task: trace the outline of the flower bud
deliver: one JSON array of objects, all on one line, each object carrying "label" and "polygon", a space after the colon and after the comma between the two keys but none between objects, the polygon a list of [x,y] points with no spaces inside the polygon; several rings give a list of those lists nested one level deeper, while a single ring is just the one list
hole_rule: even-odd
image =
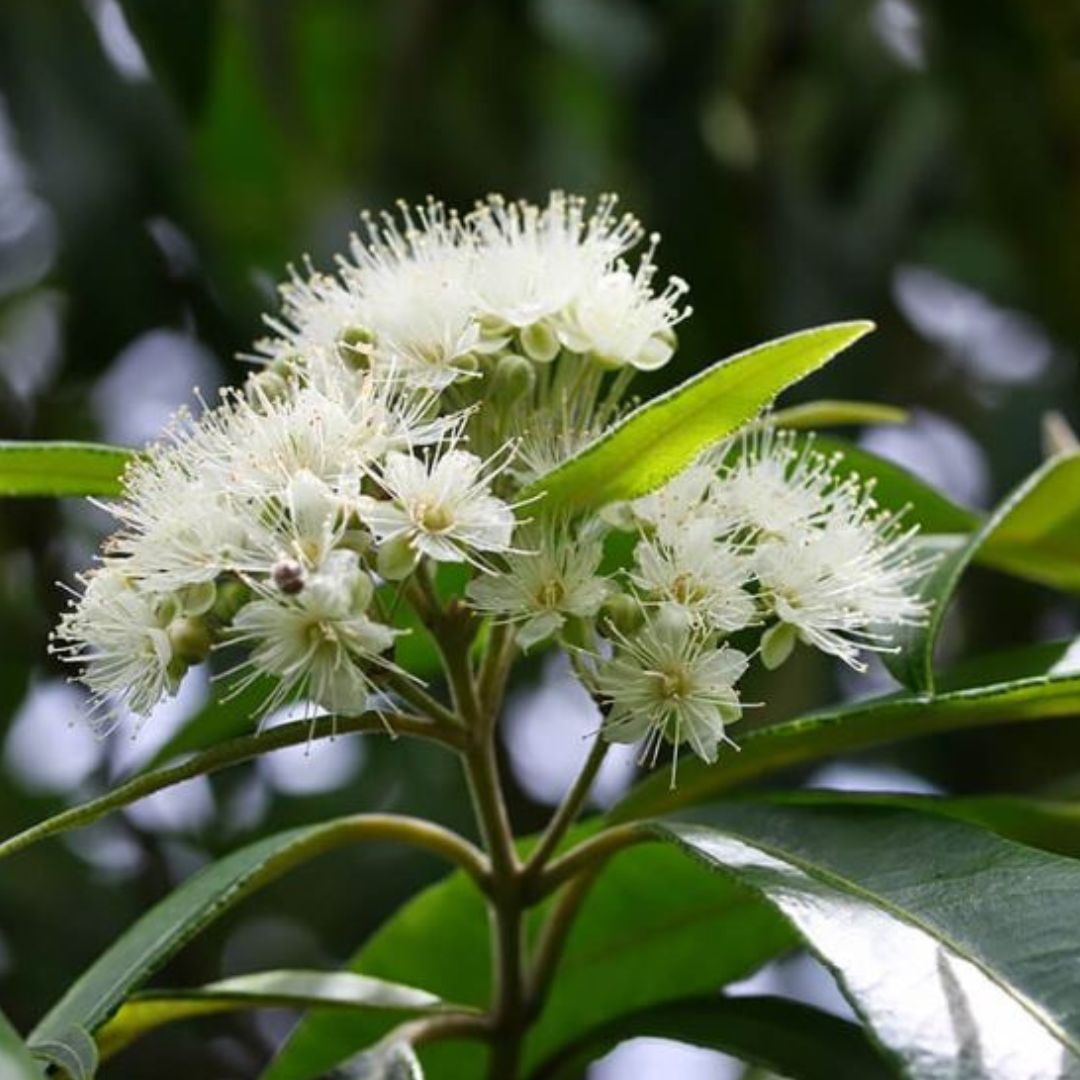
[{"label": "flower bud", "polygon": [[172,620],[167,629],[169,643],[174,657],[189,665],[201,663],[209,653],[214,640],[205,622],[198,618],[185,616]]},{"label": "flower bud", "polygon": [[391,581],[403,580],[414,570],[419,560],[419,554],[406,536],[400,535],[389,539],[379,547],[376,560],[376,568],[379,575],[386,580]]},{"label": "flower bud", "polygon": [[261,404],[282,399],[288,394],[288,383],[282,375],[268,368],[248,378],[245,387],[245,393],[249,402],[253,407],[258,408]]},{"label": "flower bud", "polygon": [[769,670],[776,670],[786,661],[793,651],[797,638],[797,632],[794,626],[779,621],[763,633],[761,640],[760,651],[762,663]]},{"label": "flower bud", "polygon": [[216,598],[210,614],[217,623],[228,624],[250,597],[250,590],[243,582],[233,579],[227,579],[216,585]]},{"label": "flower bud", "polygon": [[369,574],[365,573],[357,573],[352,588],[353,612],[360,613],[366,611],[374,595],[374,584]]},{"label": "flower bud", "polygon": [[338,338],[337,353],[342,362],[355,370],[366,370],[369,365],[369,357],[374,348],[375,342],[375,336],[373,332],[364,326],[351,326],[342,331]]},{"label": "flower bud", "polygon": [[638,630],[644,621],[644,614],[640,603],[634,598],[624,593],[614,593],[605,600],[601,608],[601,625],[608,624],[624,636],[632,634]]},{"label": "flower bud", "polygon": [[560,342],[552,328],[542,321],[523,328],[518,335],[523,352],[531,359],[537,362],[546,363],[553,361],[560,351]]},{"label": "flower bud", "polygon": [[281,592],[287,595],[296,595],[304,589],[304,570],[300,563],[291,559],[282,559],[275,564],[271,572],[271,576],[274,583]]},{"label": "flower bud", "polygon": [[509,354],[499,359],[492,376],[490,394],[492,401],[501,406],[508,406],[531,393],[536,381],[536,372],[532,365],[525,357],[515,354]]},{"label": "flower bud", "polygon": [[203,615],[210,611],[214,605],[217,594],[217,587],[213,581],[207,581],[187,586],[179,590],[178,597],[182,612],[186,615],[197,616]]}]

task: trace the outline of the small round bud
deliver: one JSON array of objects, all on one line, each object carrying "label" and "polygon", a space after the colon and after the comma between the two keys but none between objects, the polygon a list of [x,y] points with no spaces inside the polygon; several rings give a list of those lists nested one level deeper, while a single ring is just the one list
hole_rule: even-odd
[{"label": "small round bud", "polygon": [[167,629],[167,636],[174,657],[189,665],[201,663],[208,655],[213,643],[213,639],[208,627],[202,619],[185,616],[172,620]]},{"label": "small round bud", "polygon": [[304,570],[300,563],[290,559],[283,559],[276,563],[271,572],[272,580],[279,590],[287,595],[295,595],[302,591],[304,584]]},{"label": "small round bud", "polygon": [[605,600],[601,608],[601,626],[607,624],[623,635],[630,635],[637,631],[644,622],[644,615],[640,602],[625,593],[614,593]]},{"label": "small round bud", "polygon": [[364,612],[370,604],[374,594],[374,584],[370,576],[365,573],[360,573],[356,577],[352,590],[352,598],[355,612]]},{"label": "small round bud", "polygon": [[376,562],[376,568],[379,575],[389,581],[403,580],[414,570],[419,560],[419,554],[405,535],[389,539],[379,547]]},{"label": "small round bud", "polygon": [[469,373],[474,373],[479,370],[481,361],[478,355],[474,353],[467,353],[457,358],[454,362],[454,368],[462,372]]},{"label": "small round bud", "polygon": [[534,367],[525,357],[515,354],[509,354],[499,359],[492,376],[490,394],[492,401],[501,406],[508,406],[531,393],[536,381],[536,373]]},{"label": "small round bud", "polygon": [[245,393],[250,404],[256,408],[264,403],[279,400],[285,397],[288,392],[288,382],[283,376],[270,369],[265,369],[247,380],[245,387]]},{"label": "small round bud", "polygon": [[207,581],[183,587],[178,593],[178,597],[182,611],[186,615],[198,616],[206,614],[214,605],[217,594],[217,587],[213,581]]},{"label": "small round bud", "polygon": [[216,598],[210,613],[212,618],[219,623],[226,624],[230,622],[235,615],[250,597],[250,590],[242,581],[226,579],[216,586]]},{"label": "small round bud", "polygon": [[541,321],[521,329],[518,336],[523,351],[531,359],[537,362],[546,363],[553,361],[560,351],[560,342],[554,331],[545,323]]},{"label": "small round bud", "polygon": [[338,337],[337,353],[342,362],[356,370],[366,370],[369,366],[369,358],[375,344],[375,334],[369,329],[362,326],[353,326],[345,329]]},{"label": "small round bud", "polygon": [[796,644],[797,634],[796,628],[784,622],[778,622],[764,632],[761,639],[760,654],[763,665],[770,671],[778,669],[790,656]]}]

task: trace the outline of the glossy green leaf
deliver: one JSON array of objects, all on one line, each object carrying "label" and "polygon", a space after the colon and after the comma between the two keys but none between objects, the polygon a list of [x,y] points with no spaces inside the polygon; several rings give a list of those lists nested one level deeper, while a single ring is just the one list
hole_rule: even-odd
[{"label": "glossy green leaf", "polygon": [[1020,796],[973,796],[965,797],[848,791],[838,792],[826,789],[803,789],[789,792],[772,792],[759,796],[746,796],[750,800],[772,804],[841,807],[852,806],[893,807],[940,815],[977,825],[1019,843],[1080,859],[1080,804]]},{"label": "glossy green leaf", "polygon": [[73,1080],[92,1080],[96,1074],[99,1062],[98,1048],[94,1040],[82,1026],[74,1026],[61,1035],[41,1040],[31,1040],[31,1050],[33,1054],[59,1069],[62,1075]]},{"label": "glossy green leaf", "polygon": [[906,629],[899,641],[900,654],[885,659],[893,673],[912,690],[932,690],[934,649],[948,608],[966,567],[975,560],[1048,586],[1068,590],[1080,590],[1080,453],[1053,457],[1006,498],[983,525],[966,541],[941,545],[939,561],[922,585],[922,594],[932,606],[926,624]]},{"label": "glossy green leaf", "polygon": [[297,864],[355,840],[358,818],[342,818],[319,824],[290,830],[264,838],[200,870],[147,912],[117,940],[74,983],[37,1026],[29,1039],[34,1044],[60,1039],[75,1026],[95,1031],[118,1007],[126,997],[201,930],[251,892],[263,886]]},{"label": "glossy green leaf", "polygon": [[[657,845],[628,849],[610,862],[585,900],[557,972],[549,1000],[527,1045],[527,1062],[530,1067],[599,1024],[632,1010],[695,993],[705,993],[746,975],[792,946],[794,938],[778,916],[749,892],[734,885],[715,891],[716,881],[670,849]],[[476,1006],[485,1005],[489,991],[489,956],[487,916],[479,896],[459,874],[425,891],[398,912],[356,955],[349,965],[354,971],[422,986],[445,998]],[[344,1016],[325,1013],[306,1017],[264,1075],[264,1080],[311,1080],[380,1038],[386,1024],[371,1016]],[[481,1076],[485,1051],[471,1044],[439,1044],[421,1050],[431,1077]]]},{"label": "glossy green leaf", "polygon": [[775,997],[727,997],[714,995],[677,1001],[626,1014],[585,1034],[535,1070],[528,1080],[580,1080],[589,1064],[626,1039],[644,1036],[671,1040],[721,1052],[795,1080],[888,1080],[897,1076],[857,1025],[804,1004]]},{"label": "glossy green leaf", "polygon": [[0,1076],[14,1080],[43,1080],[43,1070],[37,1065],[23,1040],[1,1011],[0,1013]]},{"label": "glossy green leaf", "polygon": [[753,729],[736,738],[741,750],[723,754],[714,766],[689,758],[680,762],[677,787],[672,791],[664,769],[645,778],[613,809],[612,818],[623,820],[671,812],[676,808],[706,801],[739,785],[781,769],[901,739],[990,724],[1035,720],[1080,713],[1080,639],[1005,652],[960,666],[940,679],[937,694],[896,693],[816,712],[794,720]]},{"label": "glossy green leaf", "polygon": [[694,822],[658,823],[652,826],[696,857],[758,891],[782,912],[835,977],[881,1045],[890,1050],[913,1080],[977,1077],[1029,1080],[1080,1075],[1080,996],[1076,992],[1076,972],[1080,967],[1080,926],[1074,912],[1080,885],[1080,862],[1021,846],[960,822],[893,808],[833,808],[732,804],[704,810]]},{"label": "glossy green leaf", "polygon": [[329,972],[282,970],[239,976],[189,990],[156,990],[139,993],[128,999],[98,1033],[97,1041],[103,1056],[108,1057],[159,1026],[182,1020],[241,1010],[276,1007],[301,1008],[371,1009],[415,1013],[436,1011],[444,1005],[440,999],[422,990],[346,972]]},{"label": "glossy green leaf", "polygon": [[692,462],[702,451],[747,423],[784,388],[809,375],[874,328],[871,322],[857,321],[829,325],[796,333],[750,349],[715,364],[673,390],[642,405],[610,431],[532,485],[525,496],[543,495],[545,508],[585,509],[639,496],[651,491]]},{"label": "glossy green leaf", "polygon": [[882,403],[850,400],[840,400],[822,399],[778,410],[773,413],[772,420],[777,426],[792,429],[816,429],[825,427],[870,424],[903,424],[909,420],[909,413],[904,409]]},{"label": "glossy green leaf", "polygon": [[122,493],[121,477],[134,452],[121,448],[89,443],[59,442],[0,441],[0,496],[116,496]]}]

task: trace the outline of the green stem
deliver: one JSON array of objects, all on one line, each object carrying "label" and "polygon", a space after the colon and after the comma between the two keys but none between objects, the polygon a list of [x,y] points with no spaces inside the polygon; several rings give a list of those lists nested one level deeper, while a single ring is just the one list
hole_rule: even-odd
[{"label": "green stem", "polygon": [[530,894],[530,899],[539,899],[548,895],[579,874],[598,866],[622,850],[640,843],[652,842],[659,838],[639,823],[631,823],[608,829],[588,839],[549,865],[536,882],[535,892]]},{"label": "green stem", "polygon": [[553,816],[526,864],[525,872],[526,878],[533,879],[542,871],[584,805],[597,774],[609,749],[610,744],[598,735],[575,781]]},{"label": "green stem", "polygon": [[394,671],[390,671],[383,674],[380,681],[406,702],[434,721],[449,728],[457,728],[461,726],[460,717],[436,699],[408,676]]},{"label": "green stem", "polygon": [[162,789],[272,751],[335,735],[359,732],[385,732],[388,724],[394,733],[429,739],[461,750],[464,734],[458,729],[447,729],[415,716],[367,713],[356,717],[322,717],[312,721],[296,721],[271,728],[261,733],[228,740],[198,754],[178,765],[157,769],[136,777],[93,800],[58,814],[11,837],[0,844],[0,858],[16,853],[47,837],[91,824],[107,814]]}]

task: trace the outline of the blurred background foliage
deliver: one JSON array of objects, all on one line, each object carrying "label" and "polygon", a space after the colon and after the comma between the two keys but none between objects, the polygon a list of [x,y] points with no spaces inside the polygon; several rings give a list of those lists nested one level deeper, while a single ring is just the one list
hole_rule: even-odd
[{"label": "blurred background foliage", "polygon": [[[641,390],[661,389],[722,354],[813,323],[868,315],[880,331],[797,394],[891,400],[914,410],[911,426],[859,432],[863,443],[924,475],[962,502],[987,507],[1040,460],[1039,416],[1053,407],[1078,420],[1077,350],[1080,345],[1080,7],[1051,0],[982,0],[977,4],[879,0],[151,0],[6,0],[0,10],[0,437],[149,440],[177,405],[244,376],[243,360],[288,261],[306,253],[325,267],[364,208],[435,194],[460,207],[491,189],[539,199],[553,185],[593,194],[613,189],[662,236],[661,266],[690,280],[695,309],[676,361]],[[63,841],[52,841],[0,868],[0,1007],[27,1027],[118,931],[202,861],[260,833],[350,810],[392,807],[466,826],[463,789],[453,766],[423,747],[356,737],[273,758],[177,789]],[[140,768],[207,700],[206,684],[184,693],[132,741],[128,729],[101,743],[78,724],[83,702],[45,655],[46,634],[64,597],[56,585],[88,562],[106,519],[90,506],[25,501],[0,504],[0,831],[7,834]],[[334,965],[438,867],[392,850],[333,855],[275,886],[182,953],[161,979],[182,986],[257,967]],[[971,791],[1022,789],[1080,793],[1080,734],[1068,720],[1024,731],[962,734],[831,768],[817,783]],[[557,662],[532,659],[509,708],[507,746],[521,828],[536,826],[584,749],[579,735],[596,724]],[[114,1076],[253,1077],[290,1024],[287,1015],[266,1015],[168,1030],[124,1055]],[[948,655],[1076,632],[1077,609],[1005,578],[977,571],[963,593],[943,644]],[[801,656],[756,723],[888,684],[880,673],[858,683]],[[628,783],[632,762],[613,760],[600,790],[610,800]],[[602,1075],[631,1077],[628,1059]]]}]

